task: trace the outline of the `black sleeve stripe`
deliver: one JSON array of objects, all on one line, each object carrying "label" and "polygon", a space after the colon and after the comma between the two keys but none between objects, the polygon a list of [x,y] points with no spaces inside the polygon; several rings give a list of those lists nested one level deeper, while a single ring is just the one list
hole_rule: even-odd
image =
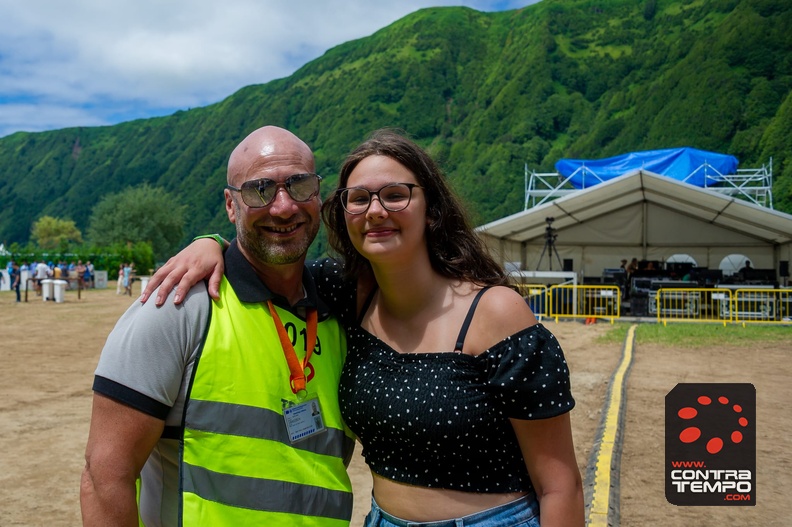
[{"label": "black sleeve stripe", "polygon": [[176,426],[165,426],[161,438],[163,439],[182,440],[182,431],[183,431],[182,427]]},{"label": "black sleeve stripe", "polygon": [[93,388],[95,392],[110,398],[144,413],[159,419],[165,420],[171,408],[169,406],[119,383],[97,375],[94,379]]}]

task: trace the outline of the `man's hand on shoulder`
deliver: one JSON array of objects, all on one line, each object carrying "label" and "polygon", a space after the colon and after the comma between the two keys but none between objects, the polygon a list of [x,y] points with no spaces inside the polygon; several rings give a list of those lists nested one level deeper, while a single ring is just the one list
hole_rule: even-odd
[{"label": "man's hand on shoulder", "polygon": [[183,301],[191,287],[200,281],[208,278],[208,290],[211,297],[219,300],[219,288],[224,270],[223,252],[219,244],[212,238],[201,238],[194,240],[191,244],[169,260],[159,269],[155,272],[139,299],[141,303],[145,303],[156,289],[157,291],[155,302],[157,306],[163,305],[171,291],[176,289],[172,302],[179,304]]}]

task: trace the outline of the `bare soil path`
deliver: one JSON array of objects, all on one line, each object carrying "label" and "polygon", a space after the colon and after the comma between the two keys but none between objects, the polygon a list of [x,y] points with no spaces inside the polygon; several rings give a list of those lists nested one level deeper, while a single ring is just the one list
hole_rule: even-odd
[{"label": "bare soil path", "polygon": [[[786,404],[792,397],[791,344],[770,346],[758,342],[754,350],[738,347],[713,349],[677,350],[638,344],[628,382],[626,427],[620,481],[622,527],[660,526],[790,525],[784,496],[792,484],[792,415]],[[32,294],[28,303],[16,304],[11,293],[0,293],[0,500],[0,526],[80,526],[79,482],[90,415],[92,374],[107,334],[134,298],[116,295],[114,289],[83,291],[79,300],[75,291],[67,291],[63,303],[44,302]],[[758,504],[754,507],[677,507],[667,503],[664,496],[663,451],[663,404],[665,395],[677,382],[753,382],[757,389],[758,452]],[[579,465],[584,476],[610,379],[621,357],[621,344],[599,344],[597,338],[611,328],[606,322],[588,326],[574,322],[545,322],[561,341],[571,368],[573,392],[578,403],[571,417]],[[370,477],[360,455],[356,455],[350,468],[356,499],[353,526],[360,526],[369,507]]]}]

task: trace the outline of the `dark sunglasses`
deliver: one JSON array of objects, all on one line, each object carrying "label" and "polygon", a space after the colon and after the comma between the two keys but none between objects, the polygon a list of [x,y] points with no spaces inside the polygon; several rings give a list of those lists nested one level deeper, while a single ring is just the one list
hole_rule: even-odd
[{"label": "dark sunglasses", "polygon": [[316,174],[305,173],[290,176],[282,183],[266,178],[247,181],[240,187],[226,185],[227,189],[240,192],[244,203],[250,208],[260,208],[268,206],[274,200],[279,188],[283,187],[294,201],[301,202],[309,201],[319,193],[319,186],[322,178]]}]

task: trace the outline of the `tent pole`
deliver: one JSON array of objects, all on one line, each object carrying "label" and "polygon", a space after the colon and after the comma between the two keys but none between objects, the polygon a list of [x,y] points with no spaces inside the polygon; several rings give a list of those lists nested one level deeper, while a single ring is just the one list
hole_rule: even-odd
[{"label": "tent pole", "polygon": [[642,259],[647,259],[648,249],[648,205],[646,201],[643,201],[642,206],[642,247]]}]

